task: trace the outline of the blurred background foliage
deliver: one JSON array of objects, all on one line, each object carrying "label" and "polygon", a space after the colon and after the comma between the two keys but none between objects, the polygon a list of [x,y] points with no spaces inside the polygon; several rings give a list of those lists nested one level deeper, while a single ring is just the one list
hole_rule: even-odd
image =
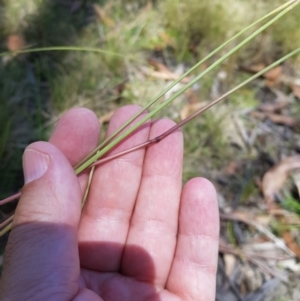
[{"label": "blurred background foliage", "polygon": [[[137,75],[136,70],[145,64],[149,58],[164,58],[172,68],[183,62],[185,69],[249,23],[283,2],[280,1],[232,0],[200,1],[196,0],[130,1],[112,0],[104,1],[78,0],[74,1],[68,0],[45,1],[37,0],[0,0],[0,52],[28,47],[69,46],[83,46],[96,47],[123,55],[119,56],[103,54],[70,52],[42,52],[15,56],[9,55],[2,56],[0,64],[0,170],[2,177],[0,184],[0,198],[18,190],[22,186],[21,155],[26,145],[34,141],[47,139],[52,126],[63,111],[73,106],[82,105],[88,106],[99,114],[104,114],[118,106],[128,103],[145,104],[165,84],[160,81],[151,79],[146,81]],[[229,75],[229,85],[235,81],[238,62],[243,61],[270,63],[284,53],[295,48],[300,40],[300,21],[298,8],[229,60],[223,67]],[[204,129],[195,145],[187,146],[187,149],[196,149],[199,141],[214,135],[215,139],[209,143],[210,150],[203,150],[209,153],[226,143],[221,139],[220,121],[215,118],[206,118],[191,126],[187,126],[188,135],[198,134],[197,126]],[[201,82],[201,98],[208,98],[217,72]],[[179,119],[175,111],[179,109],[175,104],[175,109],[168,109],[171,117]],[[250,98],[254,98],[253,93],[248,92]]]}]

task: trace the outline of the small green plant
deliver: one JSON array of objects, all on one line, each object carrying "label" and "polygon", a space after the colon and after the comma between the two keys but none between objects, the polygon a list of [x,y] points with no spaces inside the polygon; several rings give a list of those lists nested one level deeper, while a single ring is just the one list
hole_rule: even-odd
[{"label": "small green plant", "polygon": [[285,193],[284,201],[283,202],[282,206],[287,210],[295,213],[299,215],[300,215],[300,204],[298,200],[294,198],[291,194],[287,193]]}]

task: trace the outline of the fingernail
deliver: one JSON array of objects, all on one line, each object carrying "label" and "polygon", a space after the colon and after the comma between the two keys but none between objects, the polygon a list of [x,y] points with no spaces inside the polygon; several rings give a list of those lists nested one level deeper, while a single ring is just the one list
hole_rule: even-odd
[{"label": "fingernail", "polygon": [[26,149],[23,156],[23,168],[24,172],[25,184],[27,184],[32,181],[37,179],[44,175],[45,172],[47,171],[50,159],[48,155],[42,153],[32,149]]}]

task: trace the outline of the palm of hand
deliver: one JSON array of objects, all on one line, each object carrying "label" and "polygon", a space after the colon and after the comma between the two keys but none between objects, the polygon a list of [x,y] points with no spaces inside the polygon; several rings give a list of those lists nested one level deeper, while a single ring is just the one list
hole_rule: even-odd
[{"label": "palm of hand", "polygon": [[[60,214],[64,215],[64,224],[58,223],[39,225],[42,241],[46,232],[48,241],[52,241],[39,247],[38,253],[47,254],[47,264],[42,267],[38,263],[39,277],[51,284],[42,300],[105,301],[121,301],[214,300],[218,241],[218,216],[215,193],[210,183],[203,179],[193,179],[181,189],[182,157],[182,133],[176,132],[156,145],[130,153],[96,168],[87,201],[80,215],[80,202],[87,183],[88,173],[83,173],[78,178],[78,184],[75,176],[66,180],[69,189],[66,189],[65,198],[72,199],[73,205],[60,207]],[[87,119],[85,114],[90,114],[79,109],[67,113],[58,125],[50,140],[66,157],[73,164],[83,158],[98,142],[99,133],[98,126],[93,118]],[[162,120],[146,125],[112,151],[116,153],[154,137],[168,129],[173,124],[168,120]],[[112,119],[108,131],[108,136],[137,111],[138,107],[130,106],[119,110]],[[15,229],[25,227],[22,199],[18,207]],[[86,120],[81,129],[74,129],[75,122]],[[15,234],[13,230],[10,244],[13,248]],[[49,275],[49,269],[56,271]],[[28,224],[31,228],[37,225]],[[78,151],[74,153],[74,146]]]}]

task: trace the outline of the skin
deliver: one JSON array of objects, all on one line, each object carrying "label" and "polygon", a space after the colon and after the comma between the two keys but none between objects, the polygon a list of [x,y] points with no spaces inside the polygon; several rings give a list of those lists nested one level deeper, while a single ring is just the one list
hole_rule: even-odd
[{"label": "skin", "polygon": [[[203,178],[192,179],[182,188],[183,137],[181,131],[176,131],[159,143],[133,152],[97,167],[95,171],[86,205],[81,213],[81,202],[88,176],[87,172],[76,177],[72,167],[84,157],[97,145],[100,129],[98,119],[92,111],[81,108],[69,110],[61,119],[48,142],[37,142],[27,146],[27,153],[41,153],[47,158],[48,168],[40,177],[27,183],[23,188],[4,257],[4,269],[0,284],[0,300],[91,301],[184,301],[215,301],[215,290],[219,229],[219,220],[216,193],[211,183]],[[112,150],[110,154],[116,153],[136,145],[160,134],[175,124],[171,120],[164,119],[153,122],[149,122]],[[135,106],[127,106],[118,110],[110,121],[107,136],[141,108]],[[25,175],[32,167],[24,158]]]}]

